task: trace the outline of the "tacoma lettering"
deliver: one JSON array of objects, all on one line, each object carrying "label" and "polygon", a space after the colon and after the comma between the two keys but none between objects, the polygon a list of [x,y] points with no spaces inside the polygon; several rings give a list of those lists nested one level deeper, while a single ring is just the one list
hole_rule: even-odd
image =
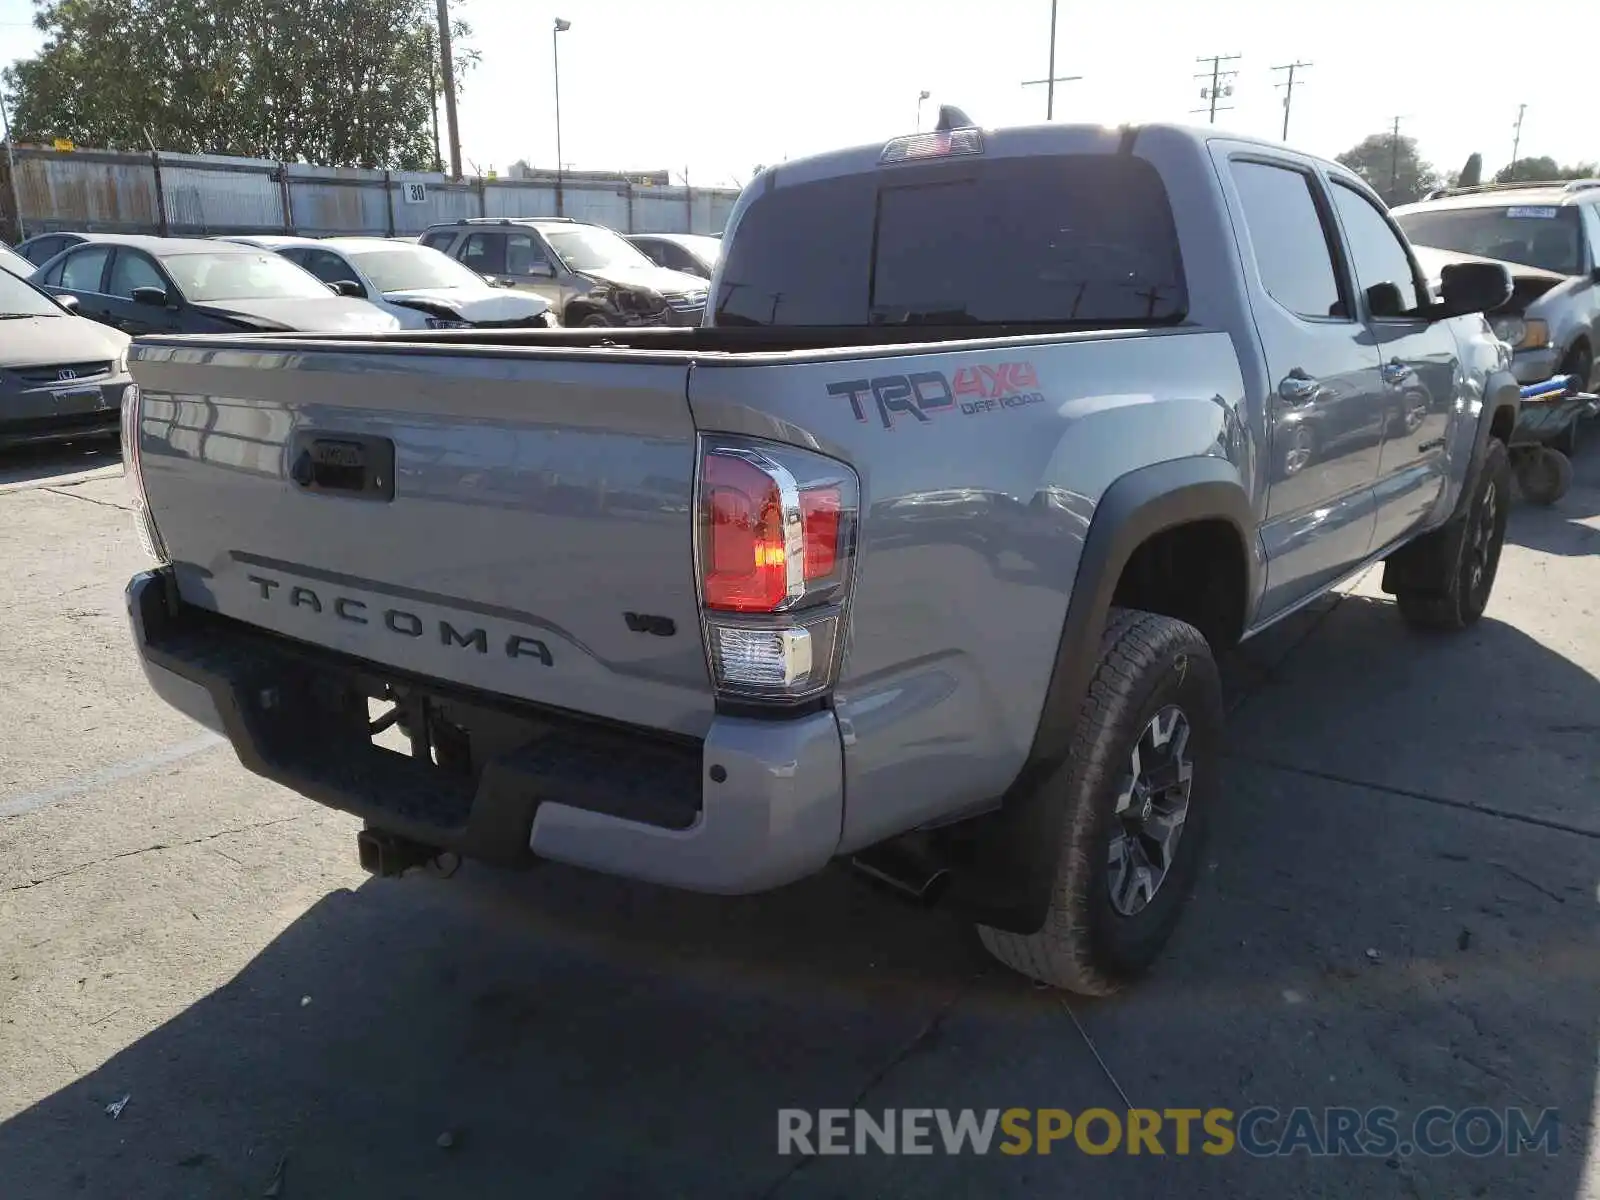
[{"label": "tacoma lettering", "polygon": [[[459,627],[446,617],[432,622],[409,610],[391,607],[381,610],[381,627],[393,634],[410,639],[422,638],[431,628],[435,629],[440,645],[483,655],[489,655],[491,644],[499,646],[504,657],[511,659],[534,659],[546,666],[553,666],[553,657],[545,641],[515,632],[501,635],[481,626]],[[252,574],[245,577],[256,590],[261,601],[280,604],[306,613],[320,615],[362,626],[378,625],[377,617],[368,619],[369,602],[354,597],[321,592],[299,583],[285,588],[281,580]]]}]

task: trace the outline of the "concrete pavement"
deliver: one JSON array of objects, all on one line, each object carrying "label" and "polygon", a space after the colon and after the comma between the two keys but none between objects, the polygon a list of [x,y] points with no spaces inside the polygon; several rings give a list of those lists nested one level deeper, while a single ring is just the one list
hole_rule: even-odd
[{"label": "concrete pavement", "polygon": [[[1580,486],[1554,511],[1517,508],[1490,615],[1463,638],[1424,638],[1407,632],[1370,577],[1251,645],[1230,671],[1233,713],[1229,783],[1200,892],[1160,972],[1123,998],[1070,1004],[1004,972],[958,921],[901,907],[839,872],[763,897],[729,900],[680,895],[549,866],[521,877],[467,867],[453,880],[370,881],[355,867],[354,823],[242,772],[229,750],[150,698],[126,642],[119,587],[142,564],[120,480],[106,463],[39,455],[1,463],[0,733],[0,1197],[859,1197],[863,1196],[1600,1197],[1593,1129],[1600,985],[1596,922],[1600,869],[1599,452],[1579,462]],[[1087,1156],[1064,1144],[1047,1156],[779,1158],[778,1107],[1127,1107],[1448,1107],[1559,1108],[1558,1155],[1365,1159]]]}]

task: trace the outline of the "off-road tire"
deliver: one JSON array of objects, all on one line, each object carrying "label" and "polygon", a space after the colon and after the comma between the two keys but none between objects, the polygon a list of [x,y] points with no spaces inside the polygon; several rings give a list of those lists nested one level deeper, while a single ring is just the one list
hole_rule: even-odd
[{"label": "off-road tire", "polygon": [[[1508,449],[1498,438],[1490,438],[1472,489],[1470,504],[1440,529],[1424,536],[1439,541],[1426,549],[1432,552],[1437,566],[1433,579],[1412,579],[1395,593],[1398,610],[1407,623],[1418,629],[1456,631],[1472,625],[1481,617],[1492,591],[1505,534],[1512,476]],[[1472,582],[1475,540],[1487,505],[1493,503],[1487,555],[1475,587]],[[1407,552],[1421,551],[1425,547],[1407,547]]]},{"label": "off-road tire", "polygon": [[[981,943],[1000,963],[1048,985],[1087,995],[1107,995],[1147,970],[1171,937],[1200,870],[1207,824],[1218,794],[1224,708],[1218,673],[1209,645],[1196,628],[1175,619],[1136,610],[1113,608],[1108,616],[1096,670],[1083,701],[1066,759],[1045,786],[1066,811],[1049,907],[1041,929],[1025,935],[978,925]],[[1116,828],[1115,801],[1136,744],[1155,714],[1175,703],[1189,722],[1188,754],[1193,768],[1187,817],[1167,874],[1143,910],[1126,917],[1114,909],[1108,884],[1108,855]]]},{"label": "off-road tire", "polygon": [[599,313],[592,313],[585,316],[578,324],[582,327],[611,327],[613,323],[605,316]]}]

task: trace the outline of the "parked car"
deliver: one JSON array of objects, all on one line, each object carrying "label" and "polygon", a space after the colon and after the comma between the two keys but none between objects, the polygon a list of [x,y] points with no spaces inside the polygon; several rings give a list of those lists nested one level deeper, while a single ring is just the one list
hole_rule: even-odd
[{"label": "parked car", "polygon": [[627,240],[659,266],[709,280],[720,257],[722,246],[719,238],[703,235],[667,233],[629,234]]},{"label": "parked car", "polygon": [[[128,455],[138,514],[159,562],[129,584],[133,634],[156,693],[229,739],[245,767],[365,820],[357,845],[368,869],[393,874],[447,852],[514,865],[549,859],[684,888],[736,894],[781,886],[846,859],[901,891],[966,914],[999,960],[1047,984],[1103,994],[1152,965],[1205,866],[1204,837],[1220,799],[1225,711],[1215,658],[1379,561],[1400,617],[1416,628],[1459,631],[1480,619],[1494,583],[1510,506],[1507,445],[1520,405],[1509,352],[1481,317],[1511,292],[1503,267],[1463,262],[1444,272],[1437,302],[1382,201],[1354,172],[1275,143],[1174,126],[1047,125],[982,131],[947,106],[936,130],[788,163],[753,180],[735,205],[705,327],[370,339],[156,338],[133,346],[138,442]],[[1444,381],[1442,403],[1277,479],[1271,466],[1297,410],[1380,412],[1418,376]],[[190,450],[196,431],[249,423],[251,468]],[[372,744],[390,721],[410,734],[410,759]],[[456,229],[451,240],[524,227]]]},{"label": "parked car", "polygon": [[6,246],[0,246],[0,269],[5,271],[18,278],[27,279],[36,271],[36,265],[20,255],[14,250]]},{"label": "parked car", "polygon": [[72,246],[81,244],[89,238],[87,234],[67,232],[56,232],[36,235],[18,243],[15,249],[18,254],[36,266],[42,265],[57,254]]},{"label": "parked car", "polygon": [[1514,348],[1513,371],[1522,383],[1538,383],[1558,374],[1577,374],[1586,384],[1595,381],[1596,351],[1600,340],[1600,179],[1562,182],[1489,185],[1435,191],[1424,201],[1395,208],[1392,215],[1414,245],[1511,264],[1513,297],[1492,316],[1496,332]]},{"label": "parked car", "polygon": [[0,447],[117,435],[122,391],[130,381],[127,371],[128,335],[75,315],[54,297],[8,271],[0,271]]},{"label": "parked car", "polygon": [[468,328],[548,327],[556,323],[549,302],[541,297],[492,286],[484,278],[434,250],[394,239],[375,237],[341,237],[322,239],[280,236],[238,237],[232,240],[271,249],[344,294],[365,299],[394,316],[402,328]]},{"label": "parked car", "polygon": [[563,218],[496,219],[492,217],[431,226],[422,237],[422,245],[439,250],[489,279],[546,297],[565,326],[698,325],[705,313],[707,280],[657,266],[619,234],[603,227]]},{"label": "parked car", "polygon": [[55,256],[37,271],[33,280],[55,295],[73,295],[82,314],[135,335],[162,332],[196,333],[258,331],[378,332],[401,328],[393,316],[360,299],[339,295],[302,269],[263,249],[212,240],[92,234],[87,240]]}]

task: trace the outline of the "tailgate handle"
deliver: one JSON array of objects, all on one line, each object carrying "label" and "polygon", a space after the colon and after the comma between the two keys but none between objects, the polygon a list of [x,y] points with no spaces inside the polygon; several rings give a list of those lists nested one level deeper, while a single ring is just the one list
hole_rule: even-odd
[{"label": "tailgate handle", "polygon": [[394,444],[389,438],[348,434],[326,434],[302,430],[293,436],[290,449],[289,477],[301,490],[388,502],[394,497]]}]

